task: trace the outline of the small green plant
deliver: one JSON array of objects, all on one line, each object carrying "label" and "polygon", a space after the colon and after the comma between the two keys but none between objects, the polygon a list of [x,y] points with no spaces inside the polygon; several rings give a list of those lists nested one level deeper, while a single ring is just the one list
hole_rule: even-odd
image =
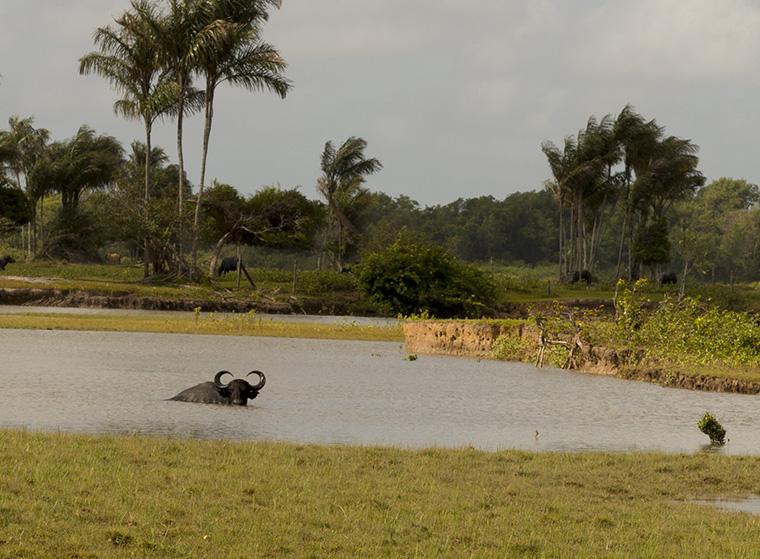
[{"label": "small green plant", "polygon": [[725,436],[726,432],[718,420],[709,412],[705,412],[701,419],[699,421],[697,425],[701,432],[709,436],[711,443],[715,445],[725,445]]},{"label": "small green plant", "polygon": [[414,361],[415,361],[418,359],[418,355],[414,354],[411,354],[407,356],[407,360],[411,362]]},{"label": "small green plant", "polygon": [[631,334],[636,332],[641,326],[644,319],[643,310],[647,302],[646,300],[640,297],[639,292],[647,286],[647,279],[641,278],[629,286],[624,280],[618,279],[615,298],[613,302],[615,309],[615,320],[618,325],[625,334]]}]

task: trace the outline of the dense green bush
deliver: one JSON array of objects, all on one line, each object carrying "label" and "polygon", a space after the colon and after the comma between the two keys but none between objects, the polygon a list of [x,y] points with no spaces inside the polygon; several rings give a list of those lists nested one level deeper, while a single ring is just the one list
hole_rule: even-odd
[{"label": "dense green bush", "polygon": [[18,227],[29,222],[32,217],[32,206],[29,200],[23,191],[10,185],[4,178],[0,177],[0,234],[10,233]]},{"label": "dense green bush", "polygon": [[45,257],[75,262],[89,262],[98,261],[100,257],[98,249],[105,242],[104,224],[98,221],[94,215],[82,209],[73,209],[60,212],[53,221],[42,251]]},{"label": "dense green bush", "polygon": [[413,241],[402,234],[385,250],[368,254],[362,259],[357,272],[360,287],[378,304],[397,314],[409,315],[425,313],[439,318],[456,317],[479,317],[487,314],[493,297],[494,288],[483,273],[475,267],[461,263],[440,246]]},{"label": "dense green bush", "polygon": [[719,361],[734,365],[746,364],[753,365],[760,365],[760,327],[748,313],[723,310],[711,305],[704,304],[700,299],[686,297],[681,302],[667,299],[660,304],[657,309],[643,324],[637,336],[639,343],[644,347],[651,347],[666,355],[678,356],[682,360],[703,364]]},{"label": "dense green bush", "polygon": [[730,365],[760,365],[760,324],[755,316],[749,313],[723,309],[711,302],[692,297],[686,297],[680,300],[667,297],[650,310],[651,302],[640,294],[640,289],[646,285],[643,279],[631,286],[619,281],[615,306],[615,332],[606,331],[614,342],[646,348],[653,354],[669,358],[682,363],[703,365],[718,362]]}]

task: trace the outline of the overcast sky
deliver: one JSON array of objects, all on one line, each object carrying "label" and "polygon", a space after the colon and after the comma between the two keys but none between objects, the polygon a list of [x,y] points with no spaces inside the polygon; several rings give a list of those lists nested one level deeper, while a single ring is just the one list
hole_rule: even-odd
[{"label": "overcast sky", "polygon": [[[219,92],[209,162],[209,175],[249,193],[266,184],[301,185],[303,193],[314,198],[321,150],[329,138],[339,143],[354,134],[368,140],[368,155],[381,159],[385,168],[368,182],[371,188],[393,195],[406,194],[424,204],[446,203],[461,197],[492,195],[500,199],[512,192],[539,189],[550,174],[539,145],[547,139],[557,142],[582,127],[590,115],[617,114],[626,103],[665,126],[668,133],[691,139],[701,147],[701,167],[708,179],[731,176],[758,182],[760,71],[760,0],[284,0],[282,9],[272,14],[264,35],[289,61],[288,75],[296,87],[284,102],[273,95],[226,89]],[[36,125],[50,129],[55,139],[71,137],[82,123],[119,138],[126,145],[142,136],[140,125],[115,118],[111,108],[116,95],[102,78],[78,76],[78,58],[93,49],[92,32],[128,7],[128,0],[0,0],[0,128],[10,115],[34,116]],[[195,184],[199,177],[201,118],[195,117],[188,127],[185,143],[188,173]],[[173,124],[162,125],[155,139],[176,160]]]}]

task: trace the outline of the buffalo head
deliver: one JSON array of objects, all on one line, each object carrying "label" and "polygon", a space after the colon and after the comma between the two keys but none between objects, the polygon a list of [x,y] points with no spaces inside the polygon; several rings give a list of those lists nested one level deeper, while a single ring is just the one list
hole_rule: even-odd
[{"label": "buffalo head", "polygon": [[260,381],[255,385],[251,385],[247,380],[241,379],[233,379],[227,384],[222,384],[221,379],[225,374],[233,376],[229,371],[221,371],[215,375],[214,383],[218,390],[229,398],[229,403],[235,405],[247,405],[247,399],[255,399],[258,395],[260,390],[264,387],[266,380],[265,375],[260,371],[251,371],[246,377],[256,374]]},{"label": "buffalo head", "polygon": [[255,399],[265,384],[266,380],[265,375],[260,371],[252,371],[245,376],[258,375],[258,384],[253,385],[244,379],[234,379],[224,385],[221,378],[227,375],[234,376],[228,371],[220,371],[215,376],[213,381],[199,384],[183,391],[170,400],[189,402],[237,405],[246,406],[249,399]]}]

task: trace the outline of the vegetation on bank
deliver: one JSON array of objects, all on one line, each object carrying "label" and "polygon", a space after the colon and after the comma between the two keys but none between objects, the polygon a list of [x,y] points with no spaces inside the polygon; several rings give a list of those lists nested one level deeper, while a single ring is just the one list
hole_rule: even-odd
[{"label": "vegetation on bank", "polygon": [[[370,289],[362,289],[361,268],[342,273],[310,268],[308,260],[297,254],[264,253],[251,249],[243,253],[245,258],[261,265],[247,269],[257,286],[254,290],[244,279],[238,289],[235,272],[202,284],[171,281],[142,281],[142,267],[138,264],[80,264],[40,260],[25,264],[22,255],[13,253],[20,262],[8,264],[5,270],[0,272],[0,289],[19,288],[41,288],[82,291],[87,293],[111,295],[127,294],[173,300],[183,299],[201,301],[279,302],[291,304],[297,312],[308,309],[308,313],[375,315],[420,314],[425,311],[393,310],[372,298]],[[548,264],[537,266],[517,265],[509,266],[488,264],[478,266],[481,278],[476,285],[485,280],[492,285],[486,292],[490,297],[478,296],[477,301],[488,301],[488,310],[481,305],[466,304],[478,317],[484,314],[515,316],[524,315],[531,303],[545,306],[553,301],[574,305],[581,301],[585,306],[607,304],[610,310],[615,293],[612,283],[602,282],[591,286],[559,283],[554,278],[556,267]],[[760,284],[710,285],[690,285],[687,293],[698,293],[722,308],[754,312],[760,311]],[[639,293],[653,301],[678,297],[678,287],[647,284]],[[418,290],[417,301],[426,302],[421,296],[437,295],[434,289]],[[466,301],[462,293],[454,293],[453,300]],[[441,317],[438,312],[427,312],[432,316]],[[377,270],[373,265],[364,270]]]},{"label": "vegetation on bank", "polygon": [[238,443],[130,437],[118,438],[0,431],[4,458],[0,465],[2,520],[0,524],[0,557],[54,558],[65,557],[353,557],[716,557],[750,557],[760,548],[760,534],[755,516],[719,511],[690,501],[718,497],[743,497],[760,492],[760,458],[701,454],[689,456],[650,454],[537,454],[514,451],[491,453],[470,449],[413,451],[387,448],[323,447],[268,443]]},{"label": "vegetation on bank", "polygon": [[[491,356],[497,359],[547,363],[556,367],[571,368],[595,367],[595,359],[603,359],[618,373],[634,372],[642,368],[663,371],[665,385],[677,375],[734,379],[744,382],[760,382],[760,323],[756,314],[727,310],[698,297],[686,297],[680,300],[669,297],[654,302],[640,291],[645,281],[628,284],[621,281],[615,297],[614,314],[590,309],[569,308],[558,304],[548,310],[536,310],[531,318],[518,321],[498,321],[504,333],[494,341]],[[595,347],[615,351],[614,356],[593,355],[590,350]],[[580,360],[593,362],[579,365]]]}]

